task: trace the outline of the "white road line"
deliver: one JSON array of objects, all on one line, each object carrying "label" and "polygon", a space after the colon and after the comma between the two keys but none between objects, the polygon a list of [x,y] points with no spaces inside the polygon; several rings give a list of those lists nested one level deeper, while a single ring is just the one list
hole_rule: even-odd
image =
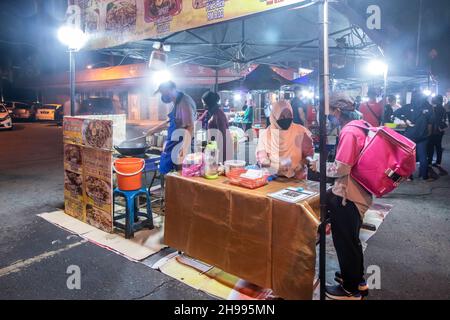
[{"label": "white road line", "polygon": [[24,260],[20,260],[4,268],[0,269],[0,278],[9,274],[18,272],[25,268],[26,268],[35,263],[41,262],[43,260],[49,258],[58,254],[65,251],[69,250],[82,244],[87,242],[87,240],[84,240],[68,245],[65,247],[54,251],[46,252],[35,257]]}]

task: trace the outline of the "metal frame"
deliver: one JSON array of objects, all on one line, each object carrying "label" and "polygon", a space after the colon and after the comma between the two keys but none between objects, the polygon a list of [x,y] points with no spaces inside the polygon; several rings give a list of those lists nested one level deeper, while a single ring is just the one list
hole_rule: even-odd
[{"label": "metal frame", "polygon": [[[318,12],[320,31],[317,38],[301,41],[294,40],[290,43],[281,43],[275,44],[263,42],[251,42],[246,39],[245,18],[241,18],[241,37],[240,41],[228,43],[213,43],[199,35],[193,30],[177,32],[162,39],[149,39],[142,42],[138,42],[138,46],[142,44],[142,49],[136,48],[131,49],[139,51],[136,56],[139,59],[146,56],[145,52],[149,50],[148,41],[156,41],[176,47],[191,46],[211,47],[211,53],[203,54],[197,54],[176,49],[171,52],[180,55],[180,60],[173,65],[197,61],[201,59],[211,60],[213,64],[197,63],[204,66],[213,67],[217,70],[231,64],[236,65],[256,63],[263,63],[262,59],[275,55],[294,54],[298,58],[298,49],[318,49],[319,73],[320,71],[319,84],[320,107],[319,111],[320,133],[320,217],[321,223],[319,229],[320,238],[319,245],[319,263],[320,299],[325,300],[326,267],[325,250],[326,246],[325,227],[327,222],[326,193],[326,120],[329,107],[329,81],[330,77],[329,64],[329,51],[343,50],[345,56],[348,51],[353,51],[354,57],[364,57],[363,53],[376,46],[373,42],[368,42],[366,38],[367,30],[361,29],[354,24],[344,29],[329,33],[329,0],[317,0],[311,4],[318,4]],[[352,40],[353,46],[335,47],[329,48],[329,37],[342,34],[346,33],[342,36]],[[257,47],[270,47],[274,50],[251,57],[247,54],[252,50],[257,51]],[[196,42],[176,42],[173,38],[183,33],[192,37]],[[127,48],[104,49],[104,53],[115,54],[122,51],[131,56]],[[331,4],[341,12],[350,10],[340,2]],[[318,46],[306,46],[318,41]],[[354,38],[358,39],[359,45],[354,45]],[[290,66],[288,64],[280,63],[284,67]]]},{"label": "metal frame", "polygon": [[[292,67],[297,68],[299,57],[303,56],[309,61],[317,61],[317,56],[311,51],[319,49],[319,38],[315,38],[299,41],[295,39],[282,41],[275,43],[247,40],[248,32],[245,25],[248,18],[241,18],[240,30],[241,36],[238,40],[229,42],[211,41],[198,34],[202,28],[177,32],[160,39],[149,39],[128,44],[124,46],[102,50],[105,54],[122,56],[127,55],[137,59],[148,60],[151,48],[148,42],[159,42],[172,46],[172,54],[177,60],[171,66],[187,63],[195,63],[203,66],[222,69],[223,68],[232,67],[236,69],[243,68],[251,64],[267,64],[287,68]],[[351,22],[351,26],[329,33],[329,37],[336,36],[347,39],[349,44],[342,47],[335,46],[329,49],[334,55],[340,55],[351,58],[369,58],[375,55],[374,49],[378,45],[368,40],[367,32]],[[224,39],[231,23],[236,21],[224,22]],[[194,51],[188,51],[189,47],[202,48],[201,53]],[[274,61],[270,58],[276,55],[279,59],[282,55],[284,61]],[[321,1],[316,1],[305,5],[316,4]],[[342,13],[343,9],[339,6],[337,11]],[[180,36],[184,38],[177,41]],[[269,16],[270,12],[264,14]]]}]

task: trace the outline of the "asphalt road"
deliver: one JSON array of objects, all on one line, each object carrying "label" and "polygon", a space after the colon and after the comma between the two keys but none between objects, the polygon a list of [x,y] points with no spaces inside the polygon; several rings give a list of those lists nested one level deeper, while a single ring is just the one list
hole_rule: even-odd
[{"label": "asphalt road", "polygon": [[[53,210],[63,205],[62,131],[52,124],[18,124],[13,132],[0,132],[0,215],[1,219],[0,230],[0,299],[206,299],[211,298],[141,264],[132,262],[114,253],[82,240],[36,216],[40,213]],[[404,184],[387,198],[377,201],[393,204],[395,208],[369,243],[365,256],[366,267],[372,265],[379,266],[381,273],[381,290],[371,290],[369,299],[450,299],[450,222],[449,192],[450,180],[448,176],[431,183],[416,181]],[[69,290],[66,285],[67,277],[66,271],[69,265],[79,265],[82,275],[81,290]],[[445,141],[444,163],[450,170],[450,140],[448,135]]]},{"label": "asphalt road", "polygon": [[[0,225],[0,299],[210,299],[210,297],[140,263],[132,262],[123,257],[81,239],[43,220],[37,214],[54,210],[63,206],[63,176],[62,129],[51,124],[41,123],[20,123],[12,132],[0,131],[0,215],[2,223]],[[70,265],[80,266],[81,276],[81,290],[69,290],[66,283],[69,275],[65,272]]]}]

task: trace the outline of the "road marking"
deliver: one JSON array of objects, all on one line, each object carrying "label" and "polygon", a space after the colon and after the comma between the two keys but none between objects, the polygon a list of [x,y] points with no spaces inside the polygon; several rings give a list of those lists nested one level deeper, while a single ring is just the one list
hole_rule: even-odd
[{"label": "road marking", "polygon": [[20,260],[4,268],[0,269],[0,277],[2,277],[14,273],[18,272],[25,268],[26,268],[35,263],[41,262],[43,260],[51,257],[78,246],[87,242],[87,240],[84,240],[68,245],[65,247],[57,250],[46,252],[35,257],[24,260]]}]

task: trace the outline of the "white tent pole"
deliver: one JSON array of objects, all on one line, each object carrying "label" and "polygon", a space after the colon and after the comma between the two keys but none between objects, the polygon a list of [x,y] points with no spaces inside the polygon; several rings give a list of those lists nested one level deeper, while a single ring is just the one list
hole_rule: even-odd
[{"label": "white tent pole", "polygon": [[319,80],[320,102],[319,117],[320,129],[320,215],[321,219],[319,253],[319,268],[320,290],[320,299],[324,301],[325,297],[326,269],[326,259],[325,255],[326,243],[325,231],[327,210],[326,205],[326,171],[327,151],[326,147],[327,143],[326,120],[329,112],[329,58],[328,39],[329,35],[328,24],[329,3],[328,0],[322,0],[319,6],[319,19],[320,23],[319,46],[319,69],[320,75]]}]

